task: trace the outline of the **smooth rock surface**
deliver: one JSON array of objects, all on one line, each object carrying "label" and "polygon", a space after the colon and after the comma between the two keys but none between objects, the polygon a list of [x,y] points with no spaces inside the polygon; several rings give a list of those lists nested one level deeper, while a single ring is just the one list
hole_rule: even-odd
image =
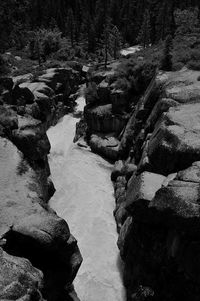
[{"label": "smooth rock surface", "polygon": [[154,198],[155,194],[161,187],[165,179],[165,177],[161,175],[147,172],[145,172],[137,176],[133,175],[128,184],[126,203],[126,206],[128,210],[133,211],[135,206],[140,206],[141,208],[147,206],[150,201]]},{"label": "smooth rock surface", "polygon": [[110,136],[98,135],[92,134],[94,135],[91,135],[90,143],[89,143],[92,150],[93,151],[96,153],[101,155],[108,159],[113,160],[117,160],[119,155],[119,140],[114,137]]},{"label": "smooth rock surface", "polygon": [[195,104],[181,105],[175,108],[171,108],[167,114],[166,112],[157,124],[153,133],[150,139],[148,149],[148,154],[150,162],[153,166],[154,170],[159,173],[168,175],[168,174],[188,167],[195,161],[200,161],[200,103]]}]

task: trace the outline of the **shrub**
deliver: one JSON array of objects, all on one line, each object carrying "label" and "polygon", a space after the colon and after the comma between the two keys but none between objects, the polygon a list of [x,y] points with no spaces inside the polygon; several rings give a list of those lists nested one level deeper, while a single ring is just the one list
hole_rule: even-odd
[{"label": "shrub", "polygon": [[153,62],[150,60],[144,60],[140,61],[134,58],[131,58],[121,64],[118,70],[118,78],[124,78],[130,83],[126,85],[127,87],[131,92],[131,93],[135,95],[139,95],[146,89],[154,75],[157,67],[158,63]]},{"label": "shrub", "polygon": [[86,102],[86,104],[90,104],[95,103],[98,99],[97,88],[95,83],[93,82],[91,82],[85,90]]},{"label": "shrub", "polygon": [[181,70],[184,66],[185,65],[181,62],[177,62],[173,63],[173,71],[177,71]]},{"label": "shrub", "polygon": [[9,70],[8,65],[2,55],[0,55],[0,75],[3,75],[9,73]]},{"label": "shrub", "polygon": [[86,52],[84,52],[83,48],[79,46],[74,46],[73,48],[70,46],[60,48],[56,53],[53,54],[53,58],[59,60],[65,61],[77,59],[86,59]]},{"label": "shrub", "polygon": [[171,35],[168,35],[165,41],[165,45],[163,55],[161,62],[161,68],[162,70],[171,71],[172,69],[172,52],[173,44],[173,40]]},{"label": "shrub", "polygon": [[118,89],[125,91],[129,90],[131,87],[131,82],[129,81],[124,77],[122,78],[118,78],[115,83],[115,88]]},{"label": "shrub", "polygon": [[29,43],[29,47],[30,57],[33,59],[38,59],[39,56],[44,57],[44,58],[49,55],[59,50],[61,46],[61,32],[56,28],[51,30],[49,29],[41,29],[37,31],[33,32],[31,32],[31,38]]},{"label": "shrub", "polygon": [[188,68],[194,70],[200,71],[200,61],[196,61],[192,60],[188,62],[187,65]]}]

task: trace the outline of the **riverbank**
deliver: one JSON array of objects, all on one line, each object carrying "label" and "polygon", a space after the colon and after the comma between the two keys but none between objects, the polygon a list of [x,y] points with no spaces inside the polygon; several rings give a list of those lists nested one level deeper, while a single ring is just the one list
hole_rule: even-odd
[{"label": "riverbank", "polygon": [[[97,153],[116,162],[111,178],[114,183],[116,206],[114,213],[119,233],[118,245],[121,257],[125,264],[123,272],[123,278],[126,289],[128,301],[159,300],[187,300],[198,301],[200,296],[199,285],[199,273],[200,269],[198,252],[200,244],[199,223],[199,187],[200,183],[199,174],[200,147],[199,136],[200,121],[199,117],[200,107],[199,101],[200,85],[200,72],[183,68],[179,71],[173,72],[153,71],[151,78],[143,76],[148,69],[148,64],[145,59],[140,57],[137,62],[141,69],[141,75],[131,69],[126,69],[133,74],[130,80],[135,84],[138,80],[141,95],[137,93],[136,84],[131,88],[127,86],[120,90],[117,88],[119,74],[113,70],[93,72],[86,96],[87,102],[82,123],[86,131],[86,136],[92,149]],[[126,114],[126,124],[115,123]]]},{"label": "riverbank", "polygon": [[82,258],[76,240],[70,231],[68,224],[49,207],[48,202],[56,190],[50,178],[50,171],[47,156],[50,150],[50,144],[46,132],[50,125],[55,124],[61,116],[73,110],[74,104],[73,93],[77,92],[77,87],[82,75],[79,72],[68,67],[59,69],[49,69],[37,78],[30,77],[30,75],[14,78],[0,78],[0,164],[1,168],[0,181],[1,186],[0,231],[1,260],[0,279],[0,295],[1,299],[11,300],[22,299],[38,301],[47,300],[52,301],[59,300],[77,300],[72,283],[81,264]]},{"label": "riverbank", "polygon": [[[81,148],[77,144],[73,144],[73,140],[75,133],[77,118],[70,114],[64,117],[56,126],[49,129],[48,135],[51,145],[51,150],[49,160],[52,175],[52,179],[55,185],[56,191],[50,203],[51,207],[63,218],[69,223],[72,231],[78,240],[80,249],[83,256],[83,262],[74,282],[75,288],[81,301],[117,301],[125,301],[125,294],[121,277],[121,264],[116,243],[117,239],[117,234],[115,222],[112,214],[115,204],[112,184],[110,180],[112,165],[97,155],[91,152],[89,148]],[[78,104],[77,111],[83,110],[84,99],[80,97],[77,101]]]}]

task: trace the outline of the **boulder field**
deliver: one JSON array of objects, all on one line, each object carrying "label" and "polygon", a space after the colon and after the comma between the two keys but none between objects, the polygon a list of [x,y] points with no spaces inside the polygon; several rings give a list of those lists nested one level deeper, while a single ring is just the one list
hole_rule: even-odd
[{"label": "boulder field", "polygon": [[81,73],[70,68],[56,68],[47,70],[37,78],[30,74],[13,78],[0,78],[0,167],[1,171],[0,178],[0,197],[1,201],[0,212],[0,300],[36,301],[47,300],[53,301],[62,300],[79,300],[73,288],[73,281],[82,262],[82,258],[76,240],[71,233],[67,223],[62,219],[49,207],[48,202],[54,193],[55,189],[50,177],[50,171],[47,157],[50,150],[50,144],[46,132],[49,126],[55,124],[61,116],[72,110],[74,105],[73,94],[77,92],[78,86],[81,81]]},{"label": "boulder field", "polygon": [[200,295],[200,200],[200,72],[184,69],[174,72],[158,72],[138,102],[130,106],[131,96],[122,91],[115,91],[113,84],[109,84],[109,74],[94,75],[86,95],[87,105],[85,109],[85,126],[87,133],[87,138],[93,150],[108,159],[116,162],[111,177],[114,184],[116,207],[114,214],[119,234],[118,245],[124,264],[123,280],[127,291],[127,301],[136,301],[152,300],[173,301],[182,300],[199,301]]}]

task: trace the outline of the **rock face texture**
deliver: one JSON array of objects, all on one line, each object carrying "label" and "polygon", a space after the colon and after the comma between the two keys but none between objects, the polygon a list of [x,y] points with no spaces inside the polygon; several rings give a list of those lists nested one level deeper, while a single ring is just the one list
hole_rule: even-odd
[{"label": "rock face texture", "polygon": [[1,275],[0,288],[0,294],[1,300],[43,300],[42,296],[41,291],[43,287],[43,276],[41,272],[32,266],[30,262],[27,259],[16,257],[9,255],[0,248]]},{"label": "rock face texture", "polygon": [[[84,109],[84,121],[87,125],[85,128],[86,132],[85,135],[92,150],[110,160],[114,161],[118,159],[120,154],[120,136],[124,129],[129,118],[128,110],[130,105],[129,98],[126,92],[118,89],[111,83],[111,79],[114,74],[112,70],[105,72],[99,72],[92,74],[89,82],[85,91],[86,105]],[[81,127],[82,122],[77,127],[77,132]]]},{"label": "rock face texture", "polygon": [[[137,104],[128,122],[120,143],[120,149],[122,157],[126,161],[121,161],[123,166],[129,163],[138,165],[136,169],[132,171],[132,177],[120,174],[111,178],[115,181],[116,210],[115,215],[119,232],[118,244],[121,256],[125,264],[124,273],[124,282],[127,289],[127,300],[161,300],[165,301],[186,300],[198,301],[200,297],[199,282],[199,275],[200,269],[198,252],[200,244],[199,219],[200,149],[199,137],[200,119],[200,102],[199,98],[200,84],[198,80],[200,73],[184,69],[178,72],[159,73]],[[155,94],[155,89],[160,92]]]},{"label": "rock face texture", "polygon": [[70,95],[76,91],[79,81],[79,73],[69,68],[64,69],[51,69],[41,76],[35,82],[31,82],[31,76],[14,79],[0,79],[1,102],[0,107],[0,167],[1,171],[0,178],[0,197],[1,201],[0,214],[0,300],[53,300],[78,300],[76,295],[73,291],[72,283],[81,264],[82,258],[76,240],[70,232],[68,225],[63,219],[59,218],[55,212],[49,208],[48,202],[56,190],[49,177],[50,173],[47,156],[50,150],[50,144],[46,132],[49,126],[54,123],[63,115],[72,108],[73,102]]},{"label": "rock face texture", "polygon": [[[114,183],[116,206],[114,213],[119,234],[118,245],[124,264],[124,283],[127,288],[127,301],[142,301],[146,300],[167,301],[187,300],[196,301],[200,299],[199,281],[200,267],[199,260],[200,240],[200,218],[199,214],[200,198],[200,131],[200,72],[184,68],[180,71],[174,72],[161,72],[156,75],[143,95],[131,108],[130,103],[130,96],[123,92],[119,91],[109,83],[109,73],[93,76],[91,86],[87,92],[87,105],[85,111],[85,118],[92,150],[116,162],[111,178]],[[118,115],[125,116],[126,122],[119,126]],[[110,137],[117,139],[117,144],[113,141],[110,145]]]}]

